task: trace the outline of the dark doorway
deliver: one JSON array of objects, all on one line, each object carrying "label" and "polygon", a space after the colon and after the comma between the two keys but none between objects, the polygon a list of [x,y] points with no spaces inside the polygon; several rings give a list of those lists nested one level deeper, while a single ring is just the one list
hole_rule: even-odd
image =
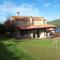
[{"label": "dark doorway", "polygon": [[39,30],[37,30],[36,35],[37,33],[37,38],[41,37],[40,36]]}]

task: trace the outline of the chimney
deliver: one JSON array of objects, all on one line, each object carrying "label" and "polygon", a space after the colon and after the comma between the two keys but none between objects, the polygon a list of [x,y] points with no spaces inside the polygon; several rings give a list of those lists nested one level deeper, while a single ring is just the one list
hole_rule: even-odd
[{"label": "chimney", "polygon": [[21,15],[20,14],[20,12],[17,12],[17,16]]},{"label": "chimney", "polygon": [[30,17],[30,22],[32,25],[32,17]]}]

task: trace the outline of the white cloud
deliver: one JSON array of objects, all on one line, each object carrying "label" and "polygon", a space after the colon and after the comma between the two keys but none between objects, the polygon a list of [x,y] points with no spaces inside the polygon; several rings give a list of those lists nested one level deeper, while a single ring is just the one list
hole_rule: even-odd
[{"label": "white cloud", "polygon": [[[32,16],[40,16],[41,13],[40,12],[38,8],[33,7],[33,5],[25,4],[19,5],[21,6],[16,6],[16,5],[10,2],[4,2],[4,4],[0,4],[0,8],[1,8],[0,10],[1,14],[0,12],[0,17],[2,16],[4,18],[0,18],[6,20],[5,19],[4,17],[13,16],[11,15],[16,15],[16,12],[19,11],[21,15]],[[1,19],[0,21],[1,23]]]}]

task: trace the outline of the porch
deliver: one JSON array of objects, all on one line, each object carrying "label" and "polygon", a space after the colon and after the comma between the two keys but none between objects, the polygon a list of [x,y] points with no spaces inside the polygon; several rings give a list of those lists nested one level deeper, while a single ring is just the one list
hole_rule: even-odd
[{"label": "porch", "polygon": [[40,28],[38,29],[33,29],[27,30],[29,29],[25,30],[17,30],[16,33],[16,37],[23,38],[44,38],[48,37],[48,33],[46,28]]}]

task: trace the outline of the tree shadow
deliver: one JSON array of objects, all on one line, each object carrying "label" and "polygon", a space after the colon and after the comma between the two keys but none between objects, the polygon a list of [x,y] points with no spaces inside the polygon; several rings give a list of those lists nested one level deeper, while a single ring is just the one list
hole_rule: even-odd
[{"label": "tree shadow", "polygon": [[12,52],[8,51],[5,45],[3,44],[5,43],[0,42],[0,60],[19,60],[19,57],[17,56]]},{"label": "tree shadow", "polygon": [[4,41],[9,40],[13,37],[11,37],[4,35],[0,35],[0,41]]}]

